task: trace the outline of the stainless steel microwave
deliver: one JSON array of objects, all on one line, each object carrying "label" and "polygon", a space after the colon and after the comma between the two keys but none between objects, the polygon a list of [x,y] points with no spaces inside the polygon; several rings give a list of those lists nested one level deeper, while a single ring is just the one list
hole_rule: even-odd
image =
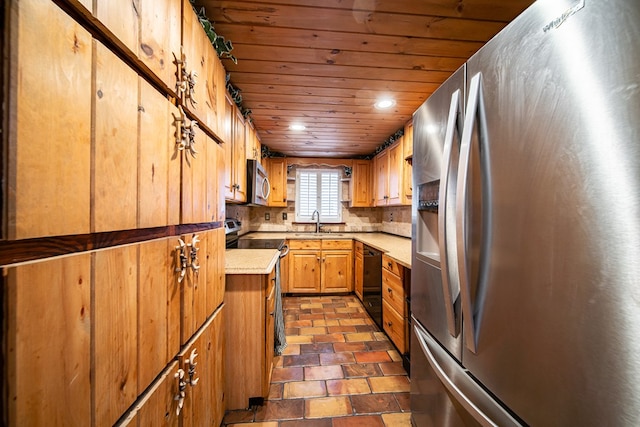
[{"label": "stainless steel microwave", "polygon": [[271,188],[266,171],[262,165],[257,160],[249,159],[247,161],[247,203],[250,205],[255,205],[266,206]]}]

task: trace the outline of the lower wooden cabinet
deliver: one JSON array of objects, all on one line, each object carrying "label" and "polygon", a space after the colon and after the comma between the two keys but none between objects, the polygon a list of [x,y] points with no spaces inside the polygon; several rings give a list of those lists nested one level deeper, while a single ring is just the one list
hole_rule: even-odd
[{"label": "lower wooden cabinet", "polygon": [[69,257],[9,268],[5,279],[6,339],[7,351],[5,355],[6,373],[4,377],[7,393],[7,425],[26,425],[91,426],[91,360],[90,356],[91,336],[91,254],[82,254]]},{"label": "lower wooden cabinet", "polygon": [[410,292],[410,270],[404,267],[388,256],[383,255],[382,262],[382,283],[383,315],[383,328],[400,353],[404,354],[409,352],[409,310],[406,297]]},{"label": "lower wooden cabinet", "polygon": [[271,274],[257,275],[226,275],[225,305],[228,311],[225,329],[226,339],[226,404],[228,410],[248,408],[250,398],[264,398],[268,396],[274,353],[274,323],[275,285],[275,269]]},{"label": "lower wooden cabinet", "polygon": [[[175,425],[173,399],[177,393],[170,367],[178,360],[181,369],[192,348],[197,350],[197,373],[202,378],[191,395],[194,415],[182,417],[182,426],[220,425],[224,411],[224,336],[223,332],[224,264],[223,228],[202,233],[201,263],[198,299],[203,301],[201,310],[208,312],[192,335],[181,346],[181,308],[194,311],[200,303],[187,303],[182,282],[178,284],[174,263],[176,238],[168,238],[31,263],[7,268],[3,289],[6,306],[3,346],[7,349],[3,369],[7,397],[5,422],[8,426],[27,425],[110,425],[135,422],[130,425]],[[185,424],[189,417],[193,417],[193,424]]]},{"label": "lower wooden cabinet", "polygon": [[333,240],[316,239],[312,240],[289,240],[289,274],[287,286],[287,292],[294,293],[324,293],[351,292],[353,288],[353,253],[351,240]]},{"label": "lower wooden cabinet", "polygon": [[355,293],[361,301],[363,300],[364,274],[364,246],[362,242],[356,241],[354,244],[354,287]]}]

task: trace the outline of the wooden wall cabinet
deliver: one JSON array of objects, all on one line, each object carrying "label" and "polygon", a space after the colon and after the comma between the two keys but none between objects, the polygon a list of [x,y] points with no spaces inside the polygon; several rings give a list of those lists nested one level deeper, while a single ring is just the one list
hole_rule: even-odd
[{"label": "wooden wall cabinet", "polygon": [[353,160],[350,193],[350,207],[370,207],[374,206],[373,184],[372,161],[370,160]]},{"label": "wooden wall cabinet", "polygon": [[402,355],[409,351],[409,310],[406,300],[406,296],[410,294],[410,270],[397,263],[395,260],[383,254],[382,259],[382,287],[383,309],[383,328]]},{"label": "wooden wall cabinet", "polygon": [[404,160],[403,169],[403,205],[411,205],[412,201],[412,190],[413,182],[412,167],[413,145],[413,124],[411,119],[404,127],[403,146],[403,156]]},{"label": "wooden wall cabinet", "polygon": [[233,101],[227,94],[226,99],[224,115],[225,155],[225,179],[224,183],[225,193],[225,200],[232,202],[246,202],[247,183],[246,170],[245,126],[244,119],[238,110]]},{"label": "wooden wall cabinet", "polygon": [[246,121],[245,130],[246,128],[246,153],[245,155],[246,159],[251,159],[256,160],[262,163],[261,148],[261,143],[257,133],[253,124],[251,121]]},{"label": "wooden wall cabinet", "polygon": [[228,320],[225,327],[226,339],[226,388],[227,409],[243,409],[248,407],[250,398],[266,398],[268,394],[274,355],[274,332],[275,270],[271,274],[239,275],[226,275],[226,305],[228,312]]},{"label": "wooden wall cabinet", "polygon": [[286,292],[295,293],[320,293],[351,292],[353,288],[353,275],[352,240],[289,240],[290,251],[289,256],[289,274]]},{"label": "wooden wall cabinet", "polygon": [[273,207],[287,207],[287,163],[285,158],[267,158],[266,160],[268,178],[271,185],[271,189],[268,200],[268,206]]},{"label": "wooden wall cabinet", "polygon": [[405,163],[403,155],[403,136],[400,139],[375,157],[374,162],[376,174],[375,188],[376,200],[376,206],[394,206],[406,204],[404,185],[404,167]]},{"label": "wooden wall cabinet", "polygon": [[7,183],[6,205],[8,218],[5,234],[10,240],[17,239],[86,233],[90,232],[91,134],[91,95],[92,40],[90,34],[68,16],[52,2],[31,0],[16,2],[12,7],[12,27],[17,30],[6,37],[13,53],[12,62],[8,68],[7,103],[9,120],[7,124],[7,156],[5,160]]}]

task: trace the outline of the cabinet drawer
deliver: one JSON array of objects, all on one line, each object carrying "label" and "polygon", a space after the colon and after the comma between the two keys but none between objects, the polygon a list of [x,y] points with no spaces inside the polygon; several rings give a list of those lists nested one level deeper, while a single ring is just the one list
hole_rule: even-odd
[{"label": "cabinet drawer", "polygon": [[386,300],[383,300],[383,327],[385,331],[401,353],[406,353],[407,350],[406,345],[406,320],[401,316],[388,304]]},{"label": "cabinet drawer", "polygon": [[388,256],[383,254],[382,260],[382,264],[383,268],[392,272],[398,276],[403,278],[403,271],[404,267],[398,263],[392,258]]},{"label": "cabinet drawer", "polygon": [[405,293],[403,287],[403,283],[401,278],[392,273],[387,270],[383,269],[382,276],[382,297],[388,303],[403,317],[407,317],[405,298]]},{"label": "cabinet drawer", "polygon": [[355,244],[355,249],[356,253],[364,254],[364,245],[362,242],[358,241],[356,241]]},{"label": "cabinet drawer", "polygon": [[309,240],[306,239],[302,240],[289,240],[289,249],[321,249],[321,244],[322,244],[321,240]]},{"label": "cabinet drawer", "polygon": [[322,240],[322,249],[352,249],[352,240]]}]

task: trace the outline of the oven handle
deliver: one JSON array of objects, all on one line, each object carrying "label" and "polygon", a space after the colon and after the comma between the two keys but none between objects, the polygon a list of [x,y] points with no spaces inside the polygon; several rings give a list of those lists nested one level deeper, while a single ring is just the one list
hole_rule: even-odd
[{"label": "oven handle", "polygon": [[289,246],[285,244],[280,250],[280,258],[283,258],[288,255],[289,251]]}]

